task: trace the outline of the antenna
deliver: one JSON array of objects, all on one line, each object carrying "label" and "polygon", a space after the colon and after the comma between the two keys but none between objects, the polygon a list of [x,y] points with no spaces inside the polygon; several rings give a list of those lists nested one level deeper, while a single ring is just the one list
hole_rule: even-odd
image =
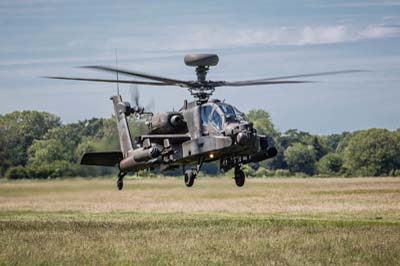
[{"label": "antenna", "polygon": [[117,86],[117,95],[120,96],[119,89],[119,77],[118,64],[117,49],[115,49],[115,54],[116,66],[116,70]]}]

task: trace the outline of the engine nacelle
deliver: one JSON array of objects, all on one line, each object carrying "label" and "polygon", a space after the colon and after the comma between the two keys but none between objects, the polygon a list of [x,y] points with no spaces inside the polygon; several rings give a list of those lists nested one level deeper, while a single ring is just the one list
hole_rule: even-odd
[{"label": "engine nacelle", "polygon": [[158,134],[187,133],[188,131],[187,125],[182,114],[178,112],[165,112],[167,113],[163,113],[155,114],[148,125],[149,127],[149,133],[152,134]]}]

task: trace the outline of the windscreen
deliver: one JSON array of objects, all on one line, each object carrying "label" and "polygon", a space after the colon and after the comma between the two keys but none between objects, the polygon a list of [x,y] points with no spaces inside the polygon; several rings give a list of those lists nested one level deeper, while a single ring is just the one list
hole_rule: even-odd
[{"label": "windscreen", "polygon": [[218,103],[218,105],[225,115],[226,119],[228,122],[243,121],[247,121],[243,113],[241,112],[236,108],[231,106],[231,105],[223,103]]}]

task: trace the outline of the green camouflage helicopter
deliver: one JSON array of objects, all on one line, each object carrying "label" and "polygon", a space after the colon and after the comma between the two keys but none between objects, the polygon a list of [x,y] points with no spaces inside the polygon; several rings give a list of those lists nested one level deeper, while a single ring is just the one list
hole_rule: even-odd
[{"label": "green camouflage helicopter", "polygon": [[[349,70],[296,75],[243,81],[213,81],[205,79],[209,68],[218,64],[220,58],[215,54],[190,54],[185,56],[184,61],[187,66],[195,67],[197,80],[186,81],[168,78],[117,68],[101,66],[86,66],[86,68],[116,73],[118,79],[105,79],[62,77],[46,77],[56,79],[135,84],[158,86],[177,86],[188,89],[195,100],[191,102],[185,101],[181,109],[177,111],[152,114],[139,105],[131,106],[130,102],[124,102],[120,95],[112,96],[119,135],[120,151],[98,152],[90,152],[85,154],[81,160],[81,165],[118,166],[119,170],[117,186],[120,191],[123,187],[123,178],[129,172],[136,172],[143,169],[153,169],[158,168],[163,171],[182,167],[185,185],[191,187],[203,164],[207,162],[220,161],[220,170],[227,171],[234,168],[234,177],[236,185],[240,187],[245,184],[245,175],[241,168],[243,164],[256,163],[276,156],[277,150],[268,143],[267,136],[257,134],[256,130],[243,113],[233,106],[219,100],[210,98],[216,88],[223,86],[242,86],[305,83],[309,81],[289,80],[293,78],[359,72],[361,70]],[[148,114],[148,134],[140,136],[133,140],[129,130],[127,119],[130,115],[141,115]],[[120,80],[117,75],[126,75],[146,79],[142,81],[134,80]]]}]

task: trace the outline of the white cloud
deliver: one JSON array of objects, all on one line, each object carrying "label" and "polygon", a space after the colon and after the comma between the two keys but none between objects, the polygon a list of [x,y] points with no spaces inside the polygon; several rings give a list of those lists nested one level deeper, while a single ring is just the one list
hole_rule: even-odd
[{"label": "white cloud", "polygon": [[232,29],[212,27],[212,31],[208,27],[184,30],[180,29],[180,34],[176,36],[173,32],[163,36],[157,41],[149,42],[147,48],[156,50],[162,48],[166,50],[215,49],[220,48],[277,45],[302,45],[327,44],[353,42],[363,40],[388,38],[400,36],[400,27],[396,26],[387,26],[383,24],[369,25],[362,27],[357,27],[342,25],[312,26],[296,27],[263,28],[247,29]]},{"label": "white cloud", "polygon": [[371,25],[366,28],[362,30],[359,32],[360,38],[369,39],[374,39],[391,37],[395,37],[400,35],[400,26],[395,26],[375,25]]},{"label": "white cloud", "polygon": [[[196,26],[191,25],[181,26],[178,30],[171,26],[162,31],[146,35],[136,34],[120,37],[111,37],[103,42],[96,40],[86,40],[76,39],[70,40],[71,49],[78,46],[81,52],[89,49],[93,52],[91,56],[74,56],[38,58],[5,59],[0,62],[0,67],[47,64],[82,64],[89,61],[104,62],[114,61],[114,52],[116,47],[125,61],[129,59],[137,61],[165,58],[179,55],[183,52],[197,50],[252,47],[257,46],[275,46],[286,45],[299,46],[321,44],[329,44],[353,42],[365,40],[400,37],[400,25],[374,24],[363,26],[355,26],[339,24],[337,25],[264,28],[238,28],[218,27],[208,25]],[[9,47],[9,49],[20,49],[20,47]],[[53,47],[42,47],[44,51]],[[8,47],[2,47],[3,53]],[[61,47],[57,50],[65,49]]]},{"label": "white cloud", "polygon": [[296,43],[302,45],[307,44],[313,44],[336,43],[348,41],[352,40],[348,30],[345,26],[327,26],[323,27],[306,27],[301,31],[299,40]]},{"label": "white cloud", "polygon": [[366,1],[347,2],[337,3],[339,2],[334,2],[322,4],[318,4],[315,6],[322,7],[343,7],[347,8],[362,7],[377,7],[384,6],[382,7],[389,6],[400,6],[400,2],[398,1],[384,1],[380,0],[368,1],[364,0]]}]

